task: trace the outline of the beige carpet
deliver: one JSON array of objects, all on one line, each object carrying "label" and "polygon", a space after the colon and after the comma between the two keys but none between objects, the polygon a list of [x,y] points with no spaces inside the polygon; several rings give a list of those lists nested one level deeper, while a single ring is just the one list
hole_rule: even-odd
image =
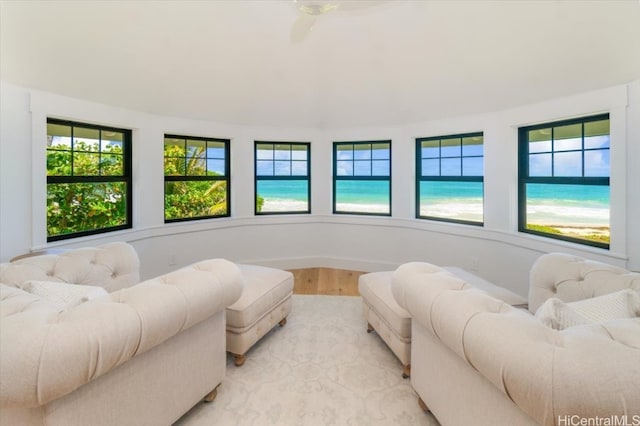
[{"label": "beige carpet", "polygon": [[276,327],[249,351],[244,367],[235,367],[229,356],[226,376],[213,403],[200,403],[175,424],[184,426],[225,425],[305,425],[368,426],[381,425],[434,426],[438,424],[432,415],[421,411],[409,379],[401,378],[401,364],[375,333],[367,334],[363,317],[360,297],[294,295],[292,312],[285,327]]}]

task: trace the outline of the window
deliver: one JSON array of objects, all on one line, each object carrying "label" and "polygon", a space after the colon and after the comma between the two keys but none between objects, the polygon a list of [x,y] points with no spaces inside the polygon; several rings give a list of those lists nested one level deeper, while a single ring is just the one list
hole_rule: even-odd
[{"label": "window", "polygon": [[131,228],[131,131],[127,130],[48,118],[47,123],[47,242],[106,232],[122,229]]},{"label": "window", "polygon": [[380,215],[391,215],[391,141],[372,141],[368,142],[334,142],[333,212]]},{"label": "window", "polygon": [[468,134],[416,139],[416,168],[417,172],[416,195],[416,217],[421,218],[477,225],[483,225],[483,133]]},{"label": "window", "polygon": [[277,143],[255,141],[255,214],[310,213],[310,144],[297,142]]},{"label": "window", "polygon": [[609,198],[610,154],[609,114],[519,128],[519,231],[605,248],[609,247],[610,232],[609,213],[610,202]]},{"label": "window", "polygon": [[165,135],[164,142],[165,222],[169,222],[229,216],[230,187],[229,182],[229,140],[173,135]]}]

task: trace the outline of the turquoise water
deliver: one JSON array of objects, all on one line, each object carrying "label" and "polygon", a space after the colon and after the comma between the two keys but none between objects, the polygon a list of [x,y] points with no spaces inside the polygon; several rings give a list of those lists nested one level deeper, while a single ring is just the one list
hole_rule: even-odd
[{"label": "turquoise water", "polygon": [[308,181],[304,180],[265,180],[263,181],[258,181],[258,195],[268,200],[287,201],[308,201]]},{"label": "turquoise water", "polygon": [[293,181],[287,180],[265,180],[257,182],[257,194],[265,200],[261,211],[262,213],[303,212],[309,211],[310,200],[308,198],[308,182],[305,180],[297,180]]},{"label": "turquoise water", "polygon": [[483,184],[480,182],[443,182],[431,181],[429,182],[421,182],[420,187],[420,198],[421,204],[437,204],[454,202],[458,203],[460,202],[475,203],[482,201],[483,193]]},{"label": "turquoise water", "polygon": [[336,182],[336,200],[338,203],[353,204],[374,205],[378,204],[388,206],[389,202],[389,196],[390,192],[389,187],[390,183],[387,181],[362,181],[340,180]]},{"label": "turquoise water", "polygon": [[[338,196],[341,202],[352,204],[388,204],[389,198],[389,183],[384,181],[351,181],[341,180],[337,182],[338,192]],[[270,200],[285,201],[306,201],[308,197],[307,187],[307,181],[290,181],[266,180],[258,182],[258,195]]]},{"label": "turquoise water", "polygon": [[[585,224],[603,226],[609,226],[609,209],[610,201],[609,186],[560,185],[528,184],[527,189],[528,194],[527,217],[528,223],[549,224]],[[423,215],[475,221],[483,221],[483,185],[477,182],[422,182],[420,186],[420,199],[421,211]],[[341,206],[349,206],[349,210],[362,206],[362,211],[388,211],[389,201],[389,183],[385,181],[360,181],[338,180],[336,199],[339,211]],[[308,202],[307,181],[259,181],[258,193],[268,201],[284,202],[293,201]]]},{"label": "turquoise water", "polygon": [[433,217],[466,221],[479,222],[483,222],[483,186],[482,182],[451,182],[430,181],[426,182],[420,182],[420,207],[419,205],[420,216]]},{"label": "turquoise water", "polygon": [[568,206],[577,206],[603,208],[608,208],[610,203],[610,194],[609,187],[596,185],[589,186],[581,185],[559,185],[537,184],[527,184],[527,194],[529,199],[537,203],[554,204],[558,204]]},{"label": "turquoise water", "polygon": [[534,184],[527,184],[528,199],[527,206],[527,223],[535,224],[556,225],[568,224],[576,225],[609,226],[610,191],[608,186],[560,185]]},{"label": "turquoise water", "polygon": [[348,180],[339,180],[336,182],[335,207],[336,210],[342,212],[375,213],[390,214],[390,181],[370,181]]}]

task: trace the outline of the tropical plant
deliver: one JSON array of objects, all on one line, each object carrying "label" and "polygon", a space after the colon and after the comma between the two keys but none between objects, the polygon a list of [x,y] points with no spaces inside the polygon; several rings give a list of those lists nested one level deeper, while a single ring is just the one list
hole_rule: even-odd
[{"label": "tropical plant", "polygon": [[[47,233],[49,237],[125,225],[127,220],[126,182],[101,182],[98,178],[96,182],[81,182],[47,183]],[[86,176],[123,176],[123,156],[122,147],[118,144],[108,145],[98,152],[98,145],[80,141],[74,144],[74,150],[65,145],[50,146],[47,150],[47,176],[69,177]]]},{"label": "tropical plant", "polygon": [[200,217],[225,215],[227,211],[227,180],[187,180],[191,177],[206,176],[213,177],[221,175],[212,171],[207,171],[204,147],[194,147],[187,153],[182,145],[176,145],[166,144],[164,152],[165,157],[164,168],[165,176],[178,176],[185,177],[184,180],[165,180],[165,216],[166,220]]}]

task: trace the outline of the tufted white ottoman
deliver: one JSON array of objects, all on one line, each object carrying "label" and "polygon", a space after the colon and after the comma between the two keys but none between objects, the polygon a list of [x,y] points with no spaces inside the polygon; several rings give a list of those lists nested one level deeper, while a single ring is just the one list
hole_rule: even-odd
[{"label": "tufted white ottoman", "polygon": [[[367,322],[367,332],[369,333],[375,330],[400,361],[403,366],[402,376],[406,378],[410,376],[411,340],[411,318],[409,313],[398,305],[392,293],[391,286],[393,271],[367,273],[359,277],[359,291],[363,301],[363,314]],[[527,301],[524,297],[518,295],[506,289],[493,284],[463,269],[455,267],[443,267],[448,271],[475,287],[480,289],[505,302],[516,307],[526,307]]]},{"label": "tufted white ottoman", "polygon": [[237,367],[245,363],[245,353],[277,324],[284,326],[286,322],[286,317],[291,311],[293,287],[293,273],[286,271],[267,267],[252,265],[238,265],[243,275],[244,281],[244,286],[242,294],[238,300],[226,309],[226,350],[234,356],[234,362]]}]

